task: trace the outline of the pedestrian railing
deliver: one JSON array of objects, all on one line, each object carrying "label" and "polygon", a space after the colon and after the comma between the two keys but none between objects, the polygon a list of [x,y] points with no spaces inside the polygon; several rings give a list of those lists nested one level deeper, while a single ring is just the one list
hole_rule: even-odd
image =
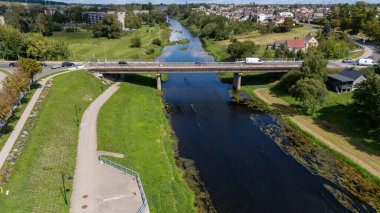
[{"label": "pedestrian railing", "polygon": [[100,156],[98,158],[101,164],[102,163],[103,163],[113,167],[118,170],[124,173],[134,176],[136,179],[139,189],[143,203],[139,209],[138,209],[137,213],[149,213],[149,208],[145,193],[143,189],[142,183],[138,173],[134,171],[109,160]]}]

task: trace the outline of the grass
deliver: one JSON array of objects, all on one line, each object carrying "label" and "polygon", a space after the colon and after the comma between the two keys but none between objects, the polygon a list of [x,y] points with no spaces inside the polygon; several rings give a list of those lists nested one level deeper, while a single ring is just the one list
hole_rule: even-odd
[{"label": "grass", "polygon": [[362,56],[364,53],[364,51],[359,51],[355,52],[351,52],[349,53],[349,57],[355,59],[353,58],[358,58]]},{"label": "grass", "polygon": [[[0,204],[2,212],[69,212],[69,205],[65,205],[60,189],[62,185],[61,180],[61,171],[67,176],[74,174],[76,157],[78,130],[76,119],[76,114],[75,105],[79,108],[78,117],[80,119],[84,111],[91,103],[90,98],[95,99],[102,91],[102,85],[100,81],[88,73],[78,71],[55,77],[53,85],[44,101],[35,125],[31,130],[26,140],[25,146],[22,150],[22,154],[14,166],[14,170],[7,184],[5,185],[4,190],[9,190],[10,196],[0,195]],[[65,183],[70,190],[72,187],[72,181],[68,180]],[[71,193],[69,191],[68,196],[68,200],[70,200]]]},{"label": "grass", "polygon": [[[57,32],[50,38],[53,39],[63,41],[69,43],[69,48],[72,54],[67,60],[74,60],[72,61],[81,60],[83,61],[88,60],[93,60],[93,56],[98,59],[103,61],[105,57],[108,60],[139,59],[147,59],[145,58],[153,59],[160,55],[163,47],[169,42],[170,30],[167,28],[162,29],[157,25],[153,27],[144,26],[134,31],[128,33],[119,39],[94,38],[92,32],[83,31],[67,33],[65,32]],[[130,47],[132,38],[137,37],[141,39],[142,46],[139,48],[134,48]],[[160,38],[162,42],[162,46],[153,45],[152,42],[154,38]],[[154,53],[149,55],[145,52],[150,49],[154,49]]]},{"label": "grass", "polygon": [[126,156],[122,159],[110,158],[110,159],[120,164],[136,171],[140,174],[151,212],[195,212],[194,204],[194,195],[182,177],[182,173],[178,168],[175,161],[175,154],[174,149],[175,143],[172,137],[172,131],[168,121],[163,112],[163,105],[159,92],[154,88],[155,84],[154,75],[147,76],[133,75],[129,75],[126,83],[121,84],[119,91],[107,101],[100,111],[98,121],[98,150],[122,153]]},{"label": "grass", "polygon": [[10,76],[13,75],[9,72],[5,70],[0,69],[0,72],[4,73],[6,76]]},{"label": "grass", "polygon": [[21,105],[16,108],[13,114],[8,121],[8,122],[7,126],[0,130],[0,149],[2,149],[2,148],[8,139],[17,123],[19,119],[23,113],[29,101],[32,97],[37,88],[37,85],[33,85],[31,89],[21,101]]}]

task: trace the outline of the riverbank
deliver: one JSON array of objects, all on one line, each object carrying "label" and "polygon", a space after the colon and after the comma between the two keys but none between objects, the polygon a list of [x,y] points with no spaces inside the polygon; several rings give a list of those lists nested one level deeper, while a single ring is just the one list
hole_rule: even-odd
[{"label": "riverbank", "polygon": [[[102,61],[106,59],[109,60],[143,59],[154,59],[161,54],[162,49],[169,44],[170,30],[166,25],[156,25],[152,27],[145,25],[138,29],[130,32],[118,39],[94,38],[91,31],[69,32],[71,33],[63,32],[56,32],[49,38],[54,40],[63,41],[67,43],[71,52],[70,56],[67,60],[77,61],[98,60]],[[132,38],[136,37],[141,39],[141,47],[135,48],[130,47]],[[152,41],[157,38],[161,39],[161,45],[159,46],[151,43]]]},{"label": "riverbank", "polygon": [[119,158],[107,157],[109,159],[138,172],[142,181],[151,212],[195,212],[194,201],[194,194],[182,177],[183,173],[178,167],[176,163],[174,134],[168,120],[165,116],[161,93],[155,89],[155,75],[129,75],[124,78],[126,82],[120,84],[120,88],[105,104],[100,111],[98,119],[98,125],[97,129],[98,139],[98,150],[124,154],[125,158]]}]

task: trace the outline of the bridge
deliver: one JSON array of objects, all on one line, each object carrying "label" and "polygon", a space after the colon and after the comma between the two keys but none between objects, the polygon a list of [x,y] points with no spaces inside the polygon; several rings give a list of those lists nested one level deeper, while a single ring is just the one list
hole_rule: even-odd
[{"label": "bridge", "polygon": [[157,77],[157,89],[161,90],[161,73],[208,73],[212,72],[216,73],[225,72],[234,72],[233,85],[234,89],[240,90],[241,82],[241,75],[246,72],[287,72],[299,68],[303,62],[301,61],[273,60],[271,61],[264,61],[260,64],[247,64],[243,62],[196,62],[198,63],[190,62],[169,62],[147,61],[138,61],[128,62],[128,64],[121,64],[109,62],[87,63],[85,66],[89,71],[104,74],[126,74],[131,73],[135,74],[144,73],[156,73]]}]

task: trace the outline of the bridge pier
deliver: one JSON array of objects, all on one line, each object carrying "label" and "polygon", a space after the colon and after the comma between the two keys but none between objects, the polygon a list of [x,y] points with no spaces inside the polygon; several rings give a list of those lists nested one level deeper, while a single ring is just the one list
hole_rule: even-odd
[{"label": "bridge pier", "polygon": [[233,77],[233,88],[238,91],[239,90],[241,89],[241,79],[242,73],[240,72],[234,72]]},{"label": "bridge pier", "polygon": [[157,88],[158,90],[162,90],[161,81],[161,75],[162,74],[158,73],[156,75],[157,84]]}]

